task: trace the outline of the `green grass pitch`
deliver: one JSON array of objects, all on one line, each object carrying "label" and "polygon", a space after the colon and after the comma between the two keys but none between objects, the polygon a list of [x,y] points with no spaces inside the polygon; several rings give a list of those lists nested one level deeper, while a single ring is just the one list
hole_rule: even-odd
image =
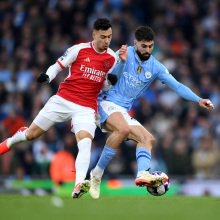
[{"label": "green grass pitch", "polygon": [[0,219],[3,220],[76,220],[82,220],[86,219],[93,220],[93,219],[97,220],[101,219],[112,220],[134,220],[138,219],[155,220],[189,220],[193,219],[206,220],[214,220],[220,219],[220,198],[214,197],[195,197],[173,196],[164,196],[158,197],[148,196],[144,197],[136,196],[101,196],[98,200],[94,200],[89,196],[85,196],[75,200],[70,197],[61,197],[63,203],[62,206],[56,205],[52,202],[55,196],[46,196],[42,197],[36,196],[6,195],[0,195]]}]

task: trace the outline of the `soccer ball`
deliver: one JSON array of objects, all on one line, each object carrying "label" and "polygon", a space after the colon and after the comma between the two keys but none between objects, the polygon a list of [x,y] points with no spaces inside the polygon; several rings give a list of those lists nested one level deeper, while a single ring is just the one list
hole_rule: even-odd
[{"label": "soccer ball", "polygon": [[158,171],[154,171],[156,172],[152,172],[151,174],[157,176],[162,176],[167,178],[167,182],[161,185],[162,186],[154,187],[150,187],[148,186],[146,187],[148,192],[152,195],[157,196],[161,196],[165,194],[169,189],[170,185],[170,182],[168,177],[165,173]]}]

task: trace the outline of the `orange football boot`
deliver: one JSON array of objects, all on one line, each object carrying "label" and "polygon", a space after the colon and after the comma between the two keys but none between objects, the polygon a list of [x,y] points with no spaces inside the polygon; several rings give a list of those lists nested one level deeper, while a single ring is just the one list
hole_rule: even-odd
[{"label": "orange football boot", "polygon": [[[10,149],[7,145],[7,143],[8,139],[5,140],[5,141],[0,144],[0,155],[1,155],[8,152],[9,151],[13,148],[13,144]],[[20,128],[19,128],[15,134],[14,133],[13,138],[17,133],[22,132],[28,128],[26,127],[22,127]]]},{"label": "orange football boot", "polygon": [[5,140],[5,141],[0,144],[0,155],[4,155],[2,154],[6,153],[12,149],[13,148],[9,148],[8,149],[7,144],[8,139]]}]

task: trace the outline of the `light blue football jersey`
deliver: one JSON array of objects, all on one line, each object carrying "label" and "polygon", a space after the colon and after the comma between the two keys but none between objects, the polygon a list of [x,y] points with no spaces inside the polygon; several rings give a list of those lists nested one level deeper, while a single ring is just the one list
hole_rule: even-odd
[{"label": "light blue football jersey", "polygon": [[[98,99],[99,103],[102,100],[110,101],[124,108],[128,111],[130,110],[133,104],[134,100],[140,96],[143,91],[147,89],[152,82],[157,78],[163,83],[176,92],[182,97],[186,99],[198,102],[201,98],[196,95],[187,87],[178,82],[169,72],[163,64],[162,64],[151,55],[147,61],[142,62],[139,58],[135,51],[135,46],[127,47],[128,52],[128,56],[125,62],[120,61],[115,68],[112,73],[118,76],[118,81],[116,85],[111,87],[111,89],[106,92],[100,92]],[[118,56],[118,51],[116,53]]]}]

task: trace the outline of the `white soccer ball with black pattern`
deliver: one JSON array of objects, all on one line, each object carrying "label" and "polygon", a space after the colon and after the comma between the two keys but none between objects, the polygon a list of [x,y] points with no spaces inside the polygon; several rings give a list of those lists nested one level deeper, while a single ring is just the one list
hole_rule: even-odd
[{"label": "white soccer ball with black pattern", "polygon": [[165,194],[169,189],[170,185],[170,182],[168,177],[165,173],[158,171],[154,171],[156,172],[152,172],[151,174],[157,176],[161,176],[167,178],[167,182],[161,185],[162,186],[154,187],[150,187],[148,186],[146,187],[148,192],[152,195],[157,196],[161,196]]}]

